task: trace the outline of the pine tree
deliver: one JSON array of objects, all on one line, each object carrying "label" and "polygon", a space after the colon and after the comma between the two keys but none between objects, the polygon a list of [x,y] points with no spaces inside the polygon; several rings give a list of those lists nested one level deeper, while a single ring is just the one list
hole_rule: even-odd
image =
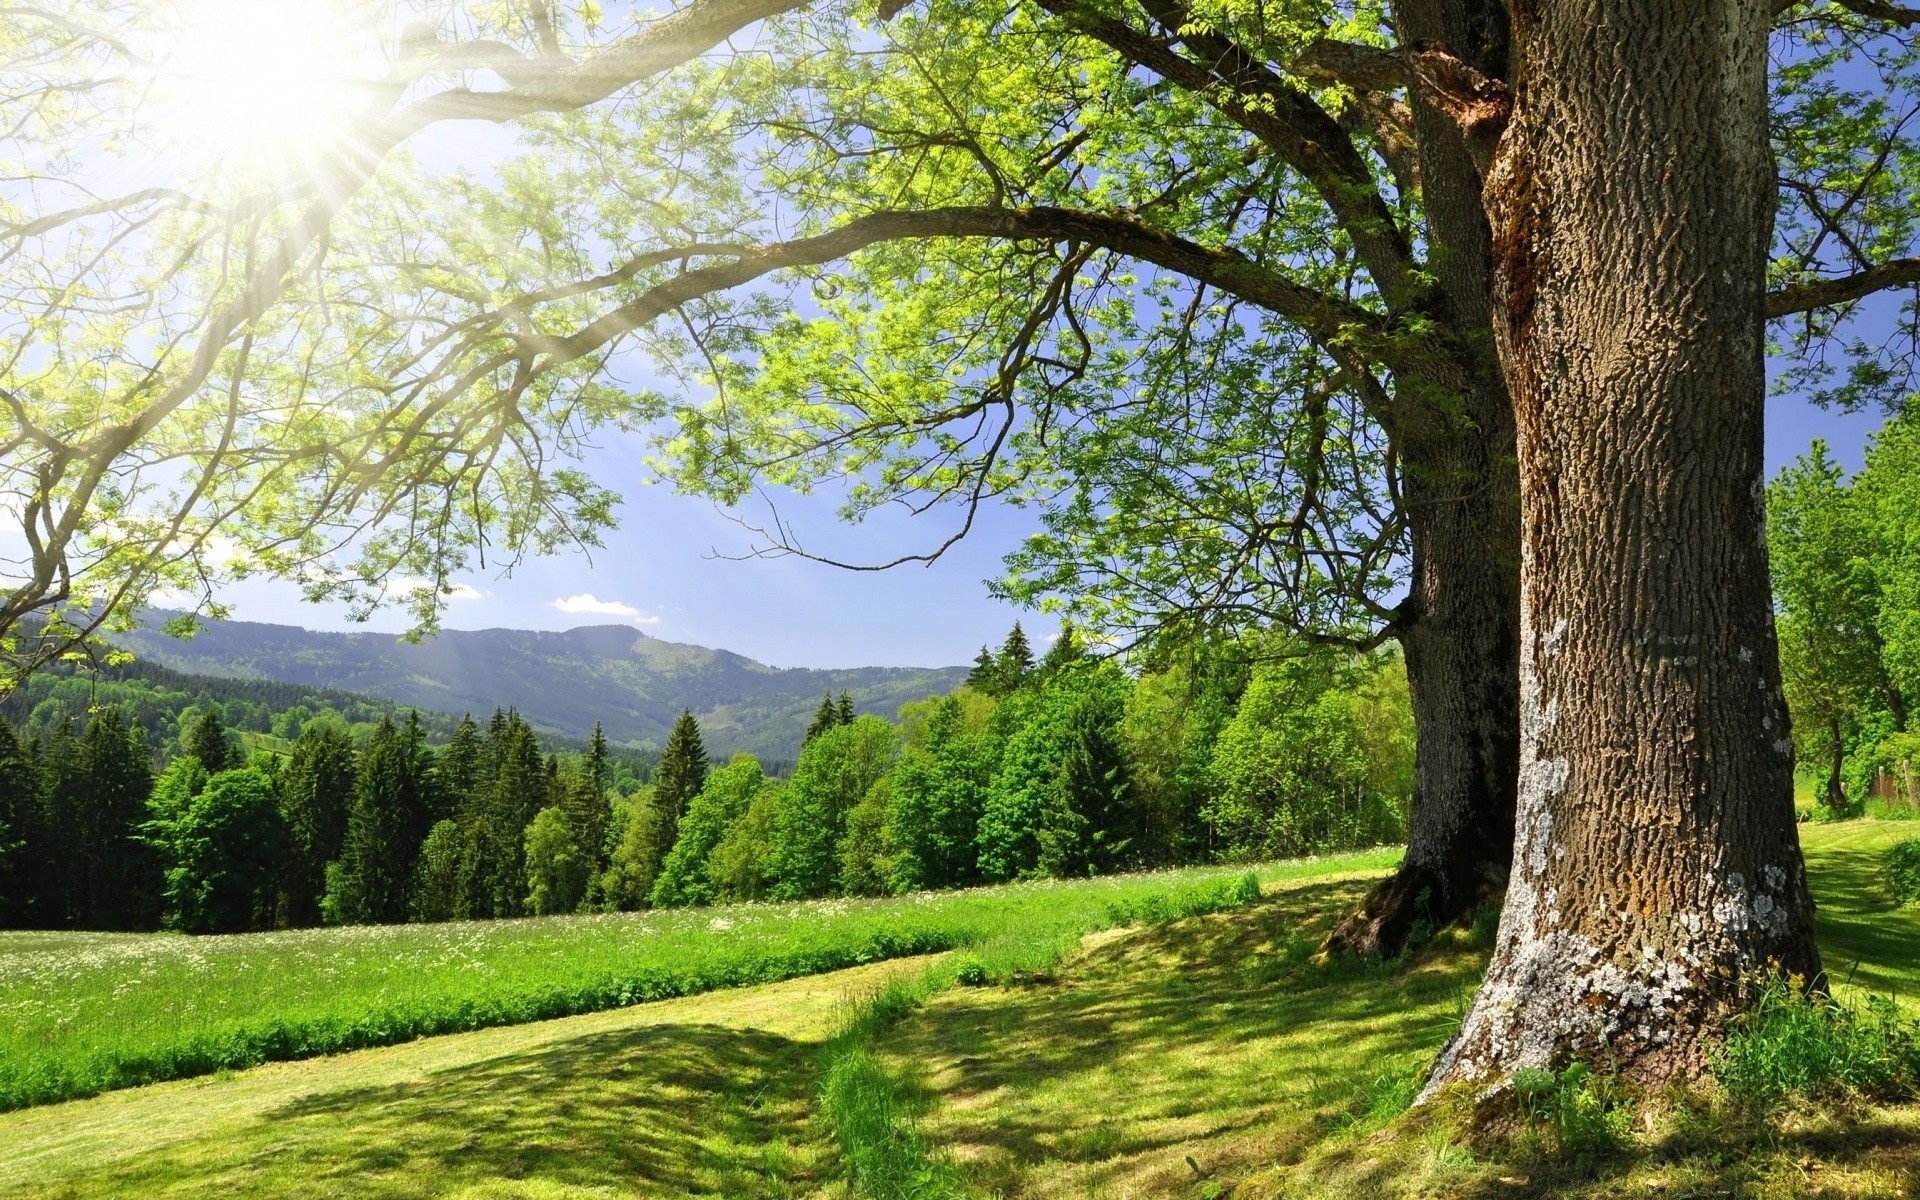
[{"label": "pine tree", "polygon": [[351,735],[337,719],[307,721],[296,741],[280,779],[281,806],[288,837],[288,851],[282,885],[287,898],[289,923],[296,928],[320,922],[320,902],[325,889],[326,866],[341,855],[357,782],[357,767]]},{"label": "pine tree", "polygon": [[994,661],[1001,695],[1018,688],[1033,667],[1031,647],[1020,623],[1016,620]]},{"label": "pine tree", "polygon": [[803,737],[803,746],[820,735],[835,727],[840,723],[838,711],[835,706],[830,691],[824,691],[821,701]]},{"label": "pine tree", "polygon": [[26,928],[35,924],[40,859],[46,852],[36,764],[5,721],[0,721],[0,928]]},{"label": "pine tree", "polygon": [[561,803],[578,849],[589,867],[590,874],[596,874],[605,868],[607,854],[606,839],[612,813],[607,794],[609,751],[601,724],[597,721],[586,753],[580,761],[578,775],[565,790]]},{"label": "pine tree", "polygon": [[1063,622],[1058,635],[1035,670],[1040,679],[1048,679],[1084,659],[1086,653],[1078,632],[1070,622]]},{"label": "pine tree", "polygon": [[840,694],[837,712],[837,723],[844,726],[853,724],[856,714],[854,703],[848,691],[842,690]]},{"label": "pine tree", "polygon": [[708,762],[698,724],[690,711],[683,710],[669,734],[654,781],[653,802],[650,808],[655,825],[652,841],[654,859],[649,882],[658,875],[659,864],[670,851],[677,834],[679,820],[688,804],[704,785],[708,769]]},{"label": "pine tree", "polygon": [[967,686],[990,695],[997,694],[998,684],[997,664],[991,649],[983,643],[964,682]]},{"label": "pine tree", "polygon": [[210,776],[243,765],[241,756],[225,729],[219,707],[210,703],[204,710],[188,736],[184,751],[199,760]]},{"label": "pine tree", "polygon": [[80,746],[80,767],[84,782],[76,825],[82,840],[73,850],[84,863],[71,909],[80,928],[128,931],[158,927],[162,883],[158,860],[139,832],[146,818],[146,803],[154,782],[144,729],[126,718],[119,707],[111,704],[91,717]]}]

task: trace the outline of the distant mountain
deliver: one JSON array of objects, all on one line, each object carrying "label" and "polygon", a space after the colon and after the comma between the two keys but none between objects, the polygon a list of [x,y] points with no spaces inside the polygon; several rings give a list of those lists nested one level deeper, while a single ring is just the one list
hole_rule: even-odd
[{"label": "distant mountain", "polygon": [[483,717],[497,707],[515,706],[533,724],[570,736],[585,736],[598,719],[614,741],[662,744],[672,720],[686,707],[700,720],[710,753],[721,756],[744,749],[771,760],[792,760],[822,691],[850,692],[859,710],[892,717],[902,703],[951,689],[963,679],[967,668],[854,668],[831,670],[774,668],[727,651],[665,641],[619,625],[581,627],[563,632],[512,630],[450,631],[413,646],[389,634],[324,632],[283,625],[236,621],[206,622],[198,636],[182,642],[158,631],[163,614],[153,614],[148,627],[112,639],[140,657],[180,671],[235,678],[275,680],[369,694],[430,710]]}]

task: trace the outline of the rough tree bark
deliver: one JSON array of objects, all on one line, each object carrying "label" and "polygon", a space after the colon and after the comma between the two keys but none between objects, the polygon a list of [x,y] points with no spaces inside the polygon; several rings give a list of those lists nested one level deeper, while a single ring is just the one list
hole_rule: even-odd
[{"label": "rough tree bark", "polygon": [[[1452,333],[1453,355],[1444,378],[1399,378],[1404,403],[1430,410],[1400,442],[1414,568],[1401,637],[1417,732],[1416,786],[1403,865],[1335,929],[1328,949],[1384,957],[1401,950],[1417,923],[1441,928],[1497,897],[1505,887],[1512,855],[1518,766],[1519,523],[1512,409],[1494,350],[1491,322],[1491,235],[1481,195],[1481,176],[1458,126],[1422,89],[1408,90],[1436,288],[1428,301],[1429,315]],[[1508,25],[1502,0],[1403,0],[1394,10],[1400,39],[1406,46],[1440,46],[1492,79],[1508,74]]]},{"label": "rough tree bark", "polygon": [[1811,909],[1792,811],[1792,749],[1779,679],[1762,522],[1763,290],[1774,188],[1767,130],[1768,0],[1524,0],[1513,5],[1514,109],[1485,186],[1495,237],[1496,336],[1517,417],[1522,520],[1521,775],[1515,854],[1504,915],[1490,970],[1458,1036],[1441,1057],[1428,1089],[1458,1081],[1497,1085],[1517,1068],[1597,1058],[1648,1084],[1701,1071],[1711,1042],[1755,970],[1818,971]]}]

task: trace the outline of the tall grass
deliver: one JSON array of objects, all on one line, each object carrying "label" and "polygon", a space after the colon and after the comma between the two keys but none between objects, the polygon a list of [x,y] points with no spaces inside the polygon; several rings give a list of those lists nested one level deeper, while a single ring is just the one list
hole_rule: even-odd
[{"label": "tall grass", "polygon": [[[402,1041],[417,1037],[577,1014],[726,987],[763,983],[901,956],[966,947],[992,954],[997,936],[1061,945],[1091,930],[1161,906],[1170,911],[1236,880],[1244,868],[1211,868],[1014,885],[892,898],[435,925],[364,927],[225,936],[12,934],[0,942],[0,1111],[138,1084]],[[1391,867],[1399,852],[1385,850],[1259,868],[1262,880]]]}]

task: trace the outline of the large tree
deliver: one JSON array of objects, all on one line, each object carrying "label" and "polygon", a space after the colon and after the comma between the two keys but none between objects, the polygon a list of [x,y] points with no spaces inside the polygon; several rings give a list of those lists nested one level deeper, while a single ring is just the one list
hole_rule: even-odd
[{"label": "large tree", "polygon": [[[1502,4],[1494,0],[1406,0],[1391,7],[1058,0],[991,8],[936,1],[875,28],[833,3],[778,18],[760,53],[690,64],[707,45],[793,5],[699,0],[629,37],[520,17],[459,44],[426,33],[399,46],[392,103],[274,229],[250,293],[208,324],[221,370],[135,394],[111,416],[23,422],[22,453],[56,479],[18,506],[41,525],[110,493],[78,486],[197,396],[205,429],[249,395],[245,333],[266,312],[362,312],[299,302],[342,294],[387,296],[386,313],[335,331],[282,321],[263,345],[300,344],[338,380],[378,380],[338,447],[378,446],[407,469],[356,495],[393,514],[424,479],[435,496],[472,493],[468,450],[607,415],[675,417],[665,465],[687,485],[731,500],[760,485],[854,478],[848,509],[1060,496],[1068,520],[1040,575],[1182,615],[1282,619],[1317,637],[1402,641],[1421,738],[1407,866],[1343,940],[1379,947],[1418,915],[1446,915],[1518,874],[1492,978],[1442,1076],[1496,1076],[1516,1065],[1604,1046],[1651,1073],[1693,1064],[1732,994],[1684,961],[1741,969],[1774,950],[1787,966],[1811,965],[1802,882],[1785,805],[1786,764],[1757,486],[1766,318],[1808,317],[1777,330],[1815,385],[1829,345],[1861,351],[1831,390],[1850,400],[1887,394],[1911,373],[1847,331],[1857,300],[1916,279],[1909,124],[1883,97],[1910,90],[1912,9],[1886,3]],[[535,113],[531,152],[494,191],[473,183],[362,193],[386,152],[423,124],[453,115],[514,120]],[[639,348],[708,402],[620,397],[596,382],[610,355]],[[409,545],[432,586],[481,538],[464,508]],[[604,511],[563,479],[557,492],[479,490],[481,515]],[[1645,1015],[1618,1037],[1570,998],[1623,980]],[[34,575],[10,609],[48,604],[74,536],[61,516]],[[1286,452],[1236,474],[1245,438],[1264,429]],[[1138,464],[1080,494],[1073,465]],[[1679,882],[1614,897],[1649,862]],[[1516,990],[1564,967],[1567,985],[1514,1004]],[[1770,141],[1768,25],[1781,29]],[[465,68],[491,69],[498,86],[441,85]],[[265,546],[262,562],[293,575],[309,560]],[[321,509],[289,500],[268,511],[297,524]],[[363,479],[337,456],[314,479]]]}]

